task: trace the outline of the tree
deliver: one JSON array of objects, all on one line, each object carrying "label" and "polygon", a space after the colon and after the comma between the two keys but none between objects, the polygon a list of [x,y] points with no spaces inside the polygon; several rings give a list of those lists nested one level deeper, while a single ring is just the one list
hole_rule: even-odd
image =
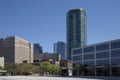
[{"label": "tree", "polygon": [[16,68],[18,64],[12,63],[6,63],[5,66],[5,70],[7,70],[7,71],[10,75],[14,75],[16,72]]},{"label": "tree", "polygon": [[34,72],[35,69],[33,65],[32,64],[28,64],[24,63],[25,64],[19,64],[21,65],[17,66],[16,70],[16,74],[22,75],[20,74],[24,75],[28,75]]},{"label": "tree", "polygon": [[76,74],[77,76],[83,73],[84,73],[85,70],[83,66],[79,64],[76,64],[75,67]]},{"label": "tree", "polygon": [[45,74],[47,74],[47,72],[50,72],[51,66],[50,62],[46,61],[40,63],[40,67],[44,73]]},{"label": "tree", "polygon": [[7,70],[7,71],[10,75],[14,75],[18,74],[21,75],[27,75],[33,73],[35,69],[33,65],[31,64],[25,64],[27,63],[19,64],[11,63],[7,63],[5,66],[5,70]]},{"label": "tree", "polygon": [[52,75],[53,73],[54,75],[59,73],[60,69],[61,68],[57,65],[53,65],[52,63],[50,71]]}]

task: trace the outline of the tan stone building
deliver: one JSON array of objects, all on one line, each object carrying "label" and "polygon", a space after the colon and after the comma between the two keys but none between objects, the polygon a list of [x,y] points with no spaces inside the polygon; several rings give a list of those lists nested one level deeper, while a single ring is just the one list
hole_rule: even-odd
[{"label": "tan stone building", "polygon": [[61,59],[61,55],[57,53],[43,53],[41,54],[35,54],[34,57],[35,62],[44,61],[60,61]]},{"label": "tan stone building", "polygon": [[33,63],[33,44],[32,44],[25,40],[16,36],[9,36],[11,37],[4,38],[0,38],[0,56],[5,58],[5,62],[22,63],[24,62],[29,63]]},{"label": "tan stone building", "polygon": [[0,57],[0,67],[4,68],[4,57]]}]

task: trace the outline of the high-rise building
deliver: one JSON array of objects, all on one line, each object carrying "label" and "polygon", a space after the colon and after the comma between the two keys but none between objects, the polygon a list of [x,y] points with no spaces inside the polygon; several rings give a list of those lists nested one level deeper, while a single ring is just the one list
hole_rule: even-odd
[{"label": "high-rise building", "polygon": [[54,53],[57,53],[61,54],[61,59],[64,60],[66,59],[66,44],[64,42],[60,41],[56,42],[58,43],[54,43]]},{"label": "high-rise building", "polygon": [[34,46],[34,54],[39,54],[43,53],[43,49],[40,45],[39,43],[35,43]]},{"label": "high-rise building", "polygon": [[24,63],[22,62],[29,63],[33,63],[33,44],[32,44],[25,40],[16,36],[9,36],[11,37],[4,38],[0,38],[0,57],[4,57],[5,61],[5,63],[9,62],[18,63]]},{"label": "high-rise building", "polygon": [[73,9],[68,11],[67,14],[67,18],[66,16],[67,20],[67,23],[66,21],[67,25],[67,42],[66,40],[67,44],[67,59],[71,60],[71,50],[74,48],[80,47],[84,45],[86,45],[86,13],[84,9],[80,8],[76,9]]}]

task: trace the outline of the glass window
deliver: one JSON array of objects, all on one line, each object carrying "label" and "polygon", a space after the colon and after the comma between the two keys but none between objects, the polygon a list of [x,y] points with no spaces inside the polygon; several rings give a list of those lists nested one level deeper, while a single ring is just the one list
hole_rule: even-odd
[{"label": "glass window", "polygon": [[73,55],[80,54],[82,54],[82,49],[77,49],[73,50]]},{"label": "glass window", "polygon": [[120,65],[120,58],[116,58],[118,59],[111,59],[111,64],[114,65]]},{"label": "glass window", "polygon": [[120,48],[120,40],[116,42],[112,42],[111,45],[111,49]]},{"label": "glass window", "polygon": [[85,61],[84,64],[85,67],[90,67],[95,65],[94,62],[95,61]]},{"label": "glass window", "polygon": [[108,65],[109,65],[109,60],[108,59],[106,60],[97,60],[96,63],[97,66]]},{"label": "glass window", "polygon": [[73,61],[82,61],[82,56],[80,55],[78,56],[73,56]]},{"label": "glass window", "polygon": [[109,48],[109,43],[104,43],[106,44],[97,45],[96,47],[96,51],[108,50]]},{"label": "glass window", "polygon": [[84,60],[87,60],[94,59],[94,54],[88,54],[84,55]]},{"label": "glass window", "polygon": [[84,49],[84,53],[94,52],[94,46],[89,46],[91,47],[85,47]]},{"label": "glass window", "polygon": [[105,51],[107,52],[102,52],[96,53],[96,57],[97,59],[102,58],[109,58],[109,51]]},{"label": "glass window", "polygon": [[115,51],[111,51],[111,57],[120,57],[120,50],[113,50]]}]

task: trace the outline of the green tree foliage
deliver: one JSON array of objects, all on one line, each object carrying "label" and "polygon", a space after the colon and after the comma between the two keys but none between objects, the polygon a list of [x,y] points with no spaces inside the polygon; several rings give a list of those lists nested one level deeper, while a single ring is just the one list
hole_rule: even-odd
[{"label": "green tree foliage", "polygon": [[56,75],[54,74],[58,74],[60,70],[60,67],[57,65],[55,65],[51,64],[51,66],[50,73]]},{"label": "green tree foliage", "polygon": [[8,73],[12,75],[14,75],[16,72],[16,68],[18,64],[12,63],[8,63],[6,64],[5,65],[5,71],[6,69]]},{"label": "green tree foliage", "polygon": [[7,70],[7,72],[11,75],[27,75],[33,73],[35,69],[33,65],[31,64],[25,64],[27,63],[22,64],[8,63],[5,65],[5,70]]},{"label": "green tree foliage", "polygon": [[51,64],[50,62],[46,61],[42,62],[40,64],[41,71],[42,70],[46,75],[48,71],[51,75],[52,74],[55,75],[59,73],[60,69],[61,68],[57,65]]},{"label": "green tree foliage", "polygon": [[83,66],[79,64],[76,64],[75,67],[75,71],[77,76],[83,73],[84,73],[85,70]]},{"label": "green tree foliage", "polygon": [[23,75],[28,75],[34,72],[35,69],[33,65],[31,64],[27,64],[23,63],[25,64],[20,64],[20,65],[16,67],[16,74]]},{"label": "green tree foliage", "polygon": [[50,62],[46,61],[40,63],[40,67],[44,73],[46,73],[50,71],[51,67],[51,66]]}]

